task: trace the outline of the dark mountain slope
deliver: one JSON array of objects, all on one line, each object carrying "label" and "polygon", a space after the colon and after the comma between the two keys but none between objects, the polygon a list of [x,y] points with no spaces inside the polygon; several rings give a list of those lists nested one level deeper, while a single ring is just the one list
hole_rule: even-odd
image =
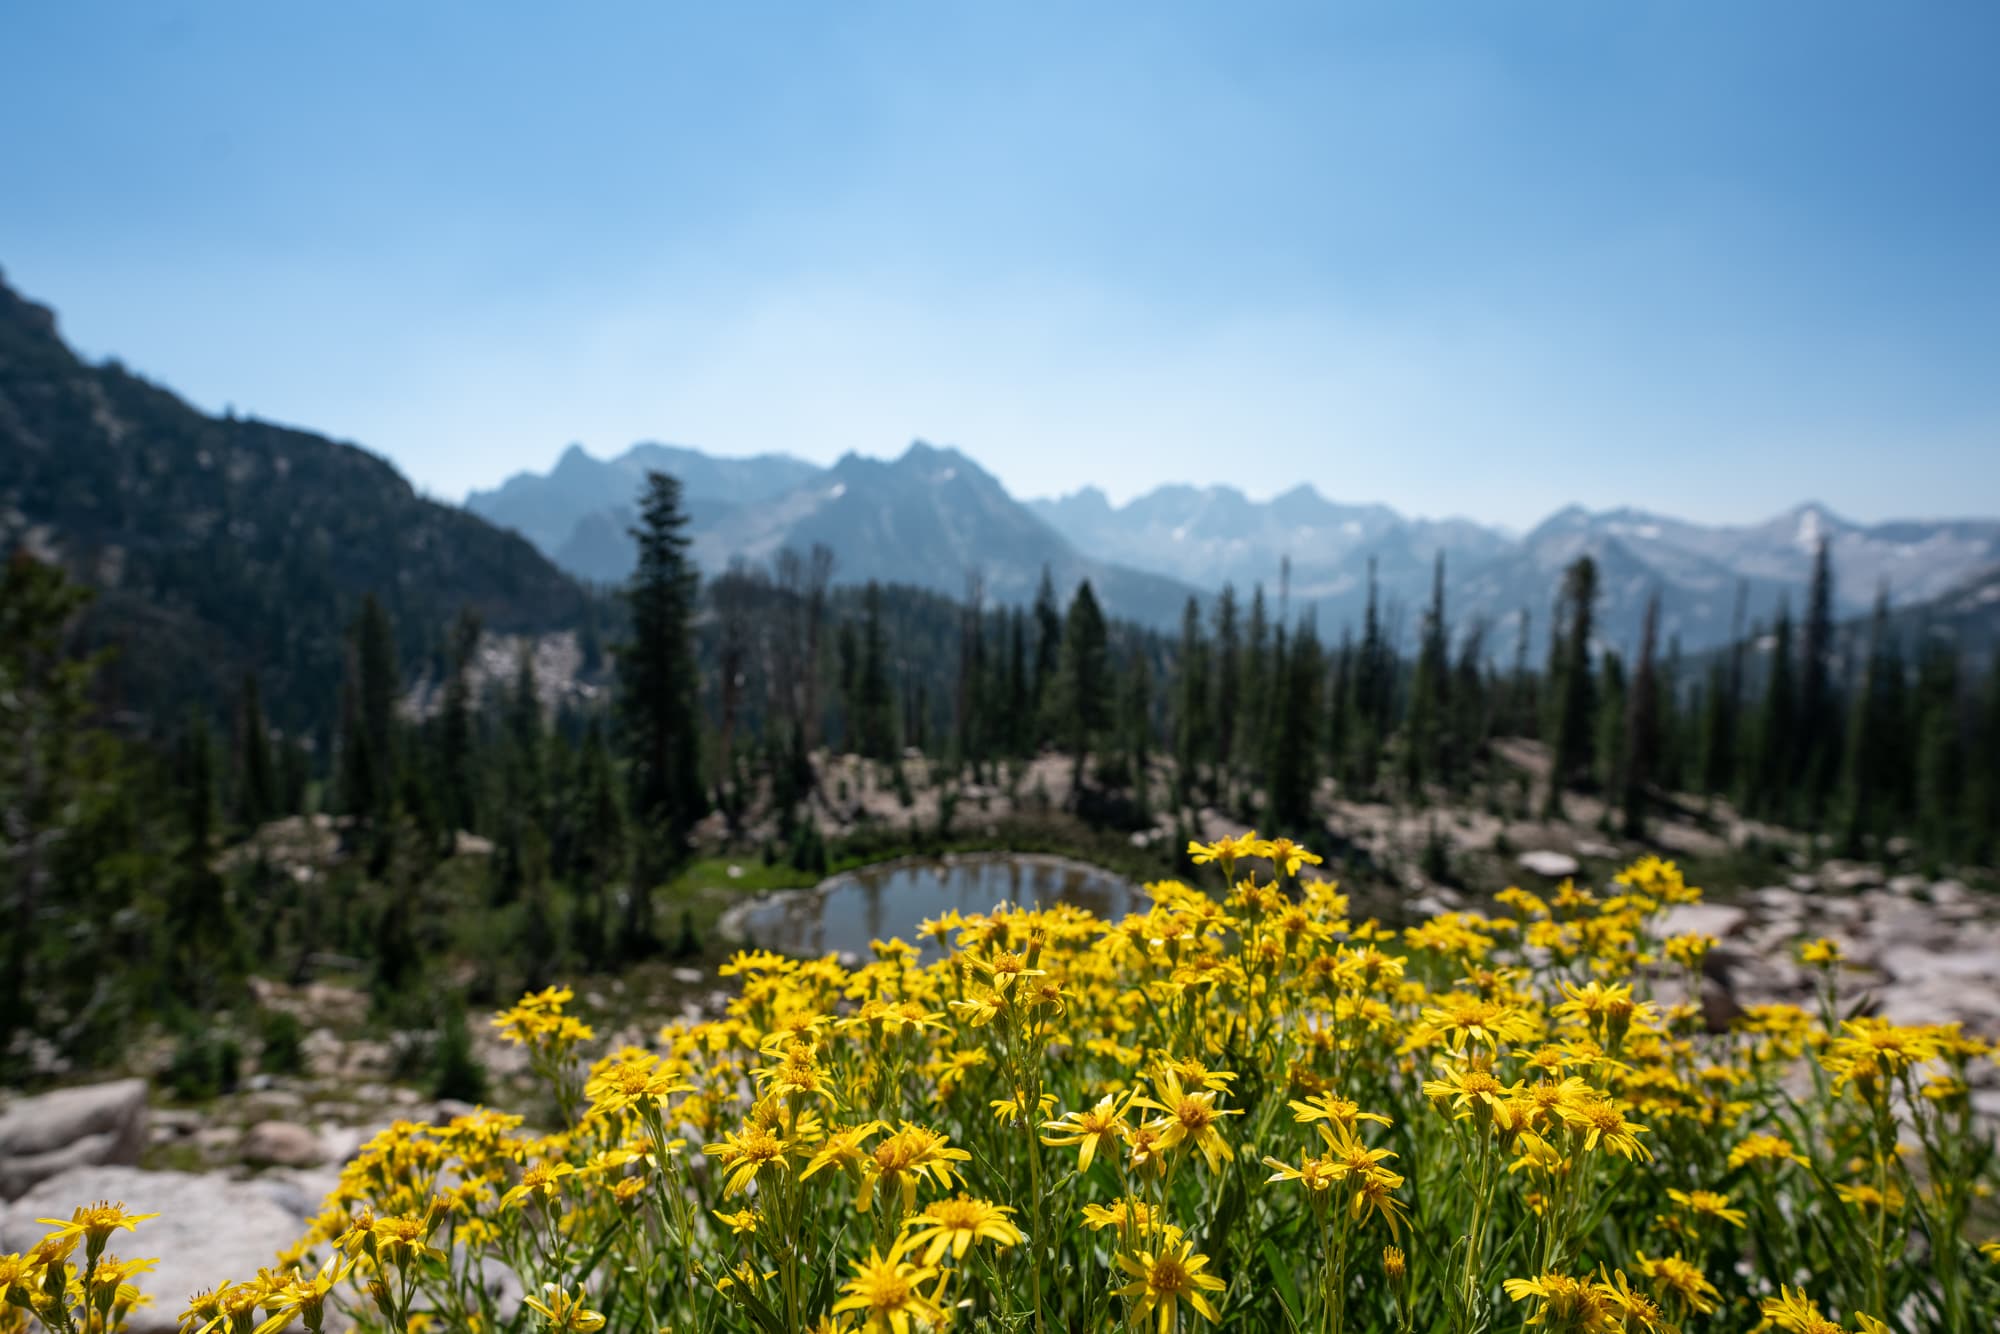
[{"label": "dark mountain slope", "polygon": [[535,631],[580,623],[587,594],[524,540],[458,508],[421,498],[390,464],[358,447],[257,420],[212,418],[115,364],[89,366],[61,340],[53,314],[0,282],[0,543],[54,555],[99,591],[85,634],[120,650],[109,677],[117,704],[154,719],[193,698],[224,699],[244,670],[258,671],[272,718],[297,729],[329,720],[341,671],[344,630],[364,592],[375,592],[396,619],[408,656],[427,648],[461,607],[471,606],[496,630]]}]

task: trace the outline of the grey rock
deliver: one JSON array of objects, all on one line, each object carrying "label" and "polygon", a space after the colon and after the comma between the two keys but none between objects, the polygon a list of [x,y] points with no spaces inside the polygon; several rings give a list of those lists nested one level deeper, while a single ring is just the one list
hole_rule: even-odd
[{"label": "grey rock", "polygon": [[1871,865],[1833,861],[1821,867],[1821,878],[1828,887],[1843,892],[1852,892],[1881,886],[1883,882],[1881,868]]},{"label": "grey rock", "polygon": [[1517,861],[1522,868],[1536,875],[1552,879],[1558,879],[1575,876],[1581,867],[1575,857],[1551,850],[1533,850],[1520,854]]},{"label": "grey rock", "polygon": [[274,1202],[296,1217],[309,1219],[317,1215],[326,1199],[339,1184],[339,1173],[332,1169],[274,1169],[254,1177],[251,1183],[259,1188]]},{"label": "grey rock", "polygon": [[265,1120],[255,1124],[246,1132],[241,1143],[240,1154],[244,1161],[259,1166],[310,1167],[322,1162],[322,1150],[318,1137],[306,1127],[283,1121]]},{"label": "grey rock", "polygon": [[234,1128],[224,1125],[208,1125],[196,1130],[192,1137],[196,1146],[203,1151],[210,1153],[217,1153],[234,1147],[240,1139],[239,1133]]},{"label": "grey rock", "polygon": [[49,1229],[35,1221],[39,1217],[67,1217],[75,1206],[101,1200],[122,1201],[131,1212],[160,1213],[161,1217],[137,1224],[136,1234],[119,1236],[119,1254],[159,1257],[157,1269],[134,1279],[136,1287],[154,1298],[154,1305],[135,1311],[127,1327],[134,1334],[162,1334],[173,1329],[189,1295],[223,1281],[251,1278],[305,1230],[307,1215],[285,1207],[260,1183],[231,1181],[220,1176],[148,1171],[127,1167],[84,1167],[42,1181],[0,1215],[0,1250],[17,1251],[33,1245]]},{"label": "grey rock", "polygon": [[1702,934],[1725,940],[1739,931],[1749,920],[1749,913],[1742,908],[1718,903],[1671,904],[1661,915],[1658,930],[1660,935]]},{"label": "grey rock", "polygon": [[14,1199],[45,1178],[83,1165],[136,1163],[149,1142],[145,1080],[126,1079],[19,1099],[0,1114],[0,1198]]}]

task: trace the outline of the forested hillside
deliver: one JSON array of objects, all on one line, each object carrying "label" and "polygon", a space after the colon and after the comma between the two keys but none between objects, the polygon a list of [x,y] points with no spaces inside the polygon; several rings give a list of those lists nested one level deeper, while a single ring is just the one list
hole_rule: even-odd
[{"label": "forested hillside", "polygon": [[360,447],[250,418],[210,417],[116,363],[88,365],[63,342],[52,312],[0,283],[0,547],[19,543],[53,556],[98,592],[81,630],[87,642],[117,649],[102,682],[110,699],[158,725],[195,700],[214,708],[233,694],[244,672],[257,672],[270,716],[291,728],[306,728],[331,717],[341,672],[343,634],[367,592],[380,599],[397,627],[407,656],[425,650],[463,607],[497,630],[536,631],[584,624],[588,595],[523,539],[456,508],[424,498],[388,463]]}]

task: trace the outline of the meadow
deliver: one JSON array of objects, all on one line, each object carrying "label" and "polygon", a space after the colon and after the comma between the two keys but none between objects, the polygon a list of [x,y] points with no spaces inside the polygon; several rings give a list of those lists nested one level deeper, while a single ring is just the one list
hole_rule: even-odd
[{"label": "meadow", "polygon": [[[1900,1026],[1852,1012],[1831,941],[1804,947],[1822,982],[1816,1007],[1759,1006],[1712,1032],[1697,1001],[1709,937],[1656,933],[1661,909],[1700,898],[1675,865],[1648,856],[1596,891],[1566,882],[1546,897],[1510,888],[1490,913],[1451,912],[1398,931],[1360,920],[1305,847],[1250,835],[1190,849],[1209,884],[1154,883],[1148,909],[1112,923],[1071,907],[947,917],[923,925],[942,957],[925,964],[912,942],[878,942],[866,962],[740,953],[722,969],[739,988],[724,1019],[663,1027],[649,1046],[604,1051],[562,987],[530,993],[493,1021],[526,1050],[547,1091],[542,1105],[385,1130],[349,1165],[315,1225],[258,1275],[226,1275],[187,1303],[183,1331],[717,1331],[1110,1330],[1643,1332],[1777,1330],[1813,1334],[1987,1330],[2000,1326],[1993,1140],[1972,1114],[1966,1073],[1994,1048],[1955,1026]],[[107,1331],[123,1324],[145,1247],[145,1201],[84,1203],[31,1252],[0,1258],[0,1330]]]}]

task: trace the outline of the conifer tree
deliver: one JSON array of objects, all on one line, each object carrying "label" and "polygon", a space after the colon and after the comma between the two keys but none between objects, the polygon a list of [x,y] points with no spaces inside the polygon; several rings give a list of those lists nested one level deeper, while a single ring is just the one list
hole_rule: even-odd
[{"label": "conifer tree", "polygon": [[456,831],[478,828],[478,781],[474,766],[475,734],[469,677],[472,660],[482,634],[478,614],[469,608],[461,612],[450,635],[448,675],[443,694],[437,728],[440,778],[440,801],[447,824]]},{"label": "conifer tree", "polygon": [[879,584],[871,579],[864,592],[864,616],[856,688],[860,752],[872,760],[887,761],[894,757],[896,749],[893,693],[889,673],[889,648],[882,615],[882,593]]},{"label": "conifer tree", "polygon": [[1056,711],[1055,690],[1061,667],[1063,620],[1050,568],[1044,565],[1033,606],[1035,629],[1033,700],[1037,729],[1036,746],[1047,737]]},{"label": "conifer tree", "polygon": [[1008,614],[1008,646],[1002,715],[1009,754],[1017,756],[1026,755],[1032,749],[1033,737],[1032,687],[1028,669],[1026,617],[1017,607]]},{"label": "conifer tree", "polygon": [[1797,731],[1795,741],[1793,778],[1805,795],[1804,814],[1810,828],[1817,828],[1839,758],[1836,713],[1832,679],[1834,639],[1833,612],[1833,584],[1827,539],[1821,536],[1816,548],[1801,641]]},{"label": "conifer tree", "polygon": [[241,825],[253,830],[279,815],[280,800],[268,724],[262,708],[258,680],[253,671],[243,677],[237,713],[236,770],[236,818]]},{"label": "conifer tree", "polygon": [[1272,823],[1280,830],[1307,831],[1313,823],[1313,797],[1317,774],[1315,763],[1322,726],[1320,711],[1325,665],[1316,630],[1310,616],[1280,654],[1283,670],[1280,698],[1272,729],[1268,781]]},{"label": "conifer tree", "polygon": [[1382,740],[1386,733],[1386,707],[1392,691],[1393,658],[1381,626],[1375,559],[1369,558],[1367,591],[1361,639],[1356,648],[1351,680],[1349,730],[1350,743],[1346,771],[1350,782],[1362,796],[1372,793],[1376,785]]},{"label": "conifer tree", "polygon": [[2000,652],[1993,653],[1973,732],[1973,744],[1967,755],[1968,780],[1964,787],[1964,824],[1967,840],[1964,856],[1970,862],[1990,864],[2000,857]]},{"label": "conifer tree", "polygon": [[1591,670],[1592,641],[1597,583],[1596,564],[1588,554],[1580,556],[1566,569],[1560,603],[1561,613],[1552,632],[1550,777],[1543,810],[1544,819],[1561,815],[1563,790],[1588,766],[1592,751],[1591,721],[1595,710],[1595,691]]},{"label": "conifer tree", "polygon": [[1209,690],[1210,658],[1197,599],[1190,595],[1185,604],[1176,664],[1178,690],[1175,699],[1175,732],[1176,790],[1179,802],[1184,805],[1192,801],[1201,766],[1210,746],[1211,728]]},{"label": "conifer tree", "polygon": [[720,719],[718,739],[718,786],[724,789],[724,808],[734,828],[740,813],[741,793],[737,791],[736,732],[742,711],[745,679],[751,637],[752,581],[745,563],[738,558],[723,575],[711,581],[710,595],[717,622],[717,646],[716,655]]},{"label": "conifer tree", "polygon": [[1483,759],[1493,723],[1493,690],[1485,669],[1485,626],[1476,619],[1462,637],[1453,684],[1448,695],[1448,733],[1442,754],[1443,780],[1453,792],[1464,792],[1476,762]]},{"label": "conifer tree", "polygon": [[[1891,721],[1888,715],[1891,673],[1899,671],[1891,661],[1888,645],[1888,607],[1886,594],[1879,594],[1872,614],[1862,671],[1849,705],[1842,771],[1842,802],[1840,836],[1845,855],[1860,856],[1867,841],[1878,833],[1885,775],[1880,765],[1883,742]],[[1812,677],[1812,656],[1808,651],[1804,677],[1809,684]]]},{"label": "conifer tree", "polygon": [[217,982],[227,968],[234,951],[234,932],[228,909],[225,884],[212,862],[216,833],[214,755],[206,717],[194,711],[181,740],[176,761],[176,782],[182,805],[182,843],[166,909],[169,950],[169,981],[173,993],[197,1009],[217,999]]},{"label": "conifer tree", "polygon": [[1205,758],[1210,762],[1209,792],[1211,800],[1216,799],[1234,755],[1237,731],[1242,726],[1244,710],[1242,674],[1243,649],[1236,594],[1232,584],[1225,583],[1215,602],[1214,648],[1212,657],[1213,699]]},{"label": "conifer tree", "polygon": [[379,825],[387,814],[396,791],[395,702],[399,679],[392,626],[385,610],[372,594],[365,596],[350,635],[349,673],[342,694],[340,759],[342,803],[347,813],[371,825]]},{"label": "conifer tree", "polygon": [[531,646],[524,643],[517,658],[516,671],[507,704],[507,728],[519,775],[520,792],[515,811],[540,825],[544,818],[542,804],[548,791],[544,763],[544,723]]},{"label": "conifer tree", "polygon": [[1085,788],[1087,759],[1095,736],[1109,723],[1110,689],[1106,623],[1088,579],[1081,582],[1070,606],[1063,629],[1062,698],[1065,731],[1073,759],[1072,803],[1079,801]]},{"label": "conifer tree", "polygon": [[805,659],[803,666],[803,720],[802,747],[809,753],[818,747],[822,738],[822,711],[819,690],[823,653],[823,643],[828,594],[836,564],[834,552],[824,543],[814,543],[807,556],[805,614],[806,618]]},{"label": "conifer tree", "polygon": [[1540,736],[1534,689],[1527,663],[1529,655],[1533,620],[1531,608],[1524,605],[1519,612],[1519,626],[1513,663],[1508,686],[1507,724],[1517,736]]},{"label": "conifer tree", "polygon": [[1661,690],[1654,663],[1660,613],[1660,596],[1656,590],[1648,597],[1642,627],[1640,646],[1628,695],[1624,734],[1624,761],[1620,781],[1623,833],[1630,838],[1644,835],[1649,791],[1659,767],[1661,744]]},{"label": "conifer tree", "polygon": [[626,869],[626,829],[611,757],[601,725],[593,718],[586,730],[581,753],[576,798],[577,851],[574,860],[574,890],[570,940],[586,967],[601,967],[607,960],[608,890]]},{"label": "conifer tree", "polygon": [[0,910],[9,926],[0,936],[0,1076],[9,1075],[16,1033],[31,1030],[53,987],[50,961],[40,948],[62,899],[54,854],[95,786],[87,759],[91,741],[83,725],[99,657],[75,659],[66,650],[69,633],[92,596],[57,567],[16,548],[0,571],[0,716]]},{"label": "conifer tree", "polygon": [[701,812],[695,668],[689,633],[699,579],[687,552],[686,519],[679,480],[658,471],[648,473],[637,526],[630,531],[638,549],[637,564],[626,593],[630,611],[630,638],[618,655],[619,705],[628,751],[632,817],[638,824],[631,885],[620,933],[620,949],[628,957],[637,957],[658,948],[652,909],[652,889],[685,855],[685,838]]},{"label": "conifer tree", "polygon": [[1239,673],[1240,715],[1232,732],[1230,751],[1220,756],[1225,769],[1225,786],[1236,772],[1254,768],[1263,758],[1273,701],[1270,668],[1271,634],[1263,585],[1255,584],[1244,630]]},{"label": "conifer tree", "polygon": [[1953,645],[1934,639],[1925,649],[1920,660],[1917,699],[1918,727],[1914,801],[1919,842],[1935,856],[1960,856],[1969,851],[1964,817],[1968,809],[1959,654]]},{"label": "conifer tree", "polygon": [[1758,734],[1758,756],[1753,781],[1745,805],[1756,813],[1784,818],[1791,806],[1789,798],[1794,768],[1797,707],[1792,622],[1788,607],[1781,602],[1775,624],[1768,676]]},{"label": "conifer tree", "polygon": [[396,703],[400,682],[393,625],[383,605],[371,594],[364,597],[356,629],[356,648],[361,728],[376,780],[378,801],[386,801],[397,786]]},{"label": "conifer tree", "polygon": [[1627,740],[1628,681],[1622,656],[1613,650],[1603,654],[1593,728],[1591,773],[1605,800],[1605,821],[1608,827],[1612,805],[1622,790],[1628,757]]},{"label": "conifer tree", "polygon": [[982,715],[982,686],[986,673],[985,619],[983,573],[975,569],[967,574],[965,596],[960,613],[960,631],[955,703],[956,723],[956,746],[959,762],[976,766],[985,756],[986,739]]},{"label": "conifer tree", "polygon": [[1151,665],[1142,645],[1135,645],[1129,657],[1121,698],[1121,725],[1132,781],[1133,798],[1141,812],[1150,809],[1150,790],[1149,777],[1153,732],[1153,687]]},{"label": "conifer tree", "polygon": [[1447,678],[1449,663],[1444,601],[1444,557],[1440,550],[1434,561],[1432,598],[1424,617],[1417,661],[1411,686],[1410,707],[1402,756],[1403,786],[1408,796],[1421,804],[1423,784],[1439,776],[1441,738],[1445,722]]},{"label": "conifer tree", "polygon": [[1349,769],[1353,721],[1353,686],[1352,677],[1355,652],[1351,629],[1343,627],[1339,646],[1334,654],[1328,689],[1328,724],[1326,730],[1327,770],[1344,788],[1350,780]]}]

